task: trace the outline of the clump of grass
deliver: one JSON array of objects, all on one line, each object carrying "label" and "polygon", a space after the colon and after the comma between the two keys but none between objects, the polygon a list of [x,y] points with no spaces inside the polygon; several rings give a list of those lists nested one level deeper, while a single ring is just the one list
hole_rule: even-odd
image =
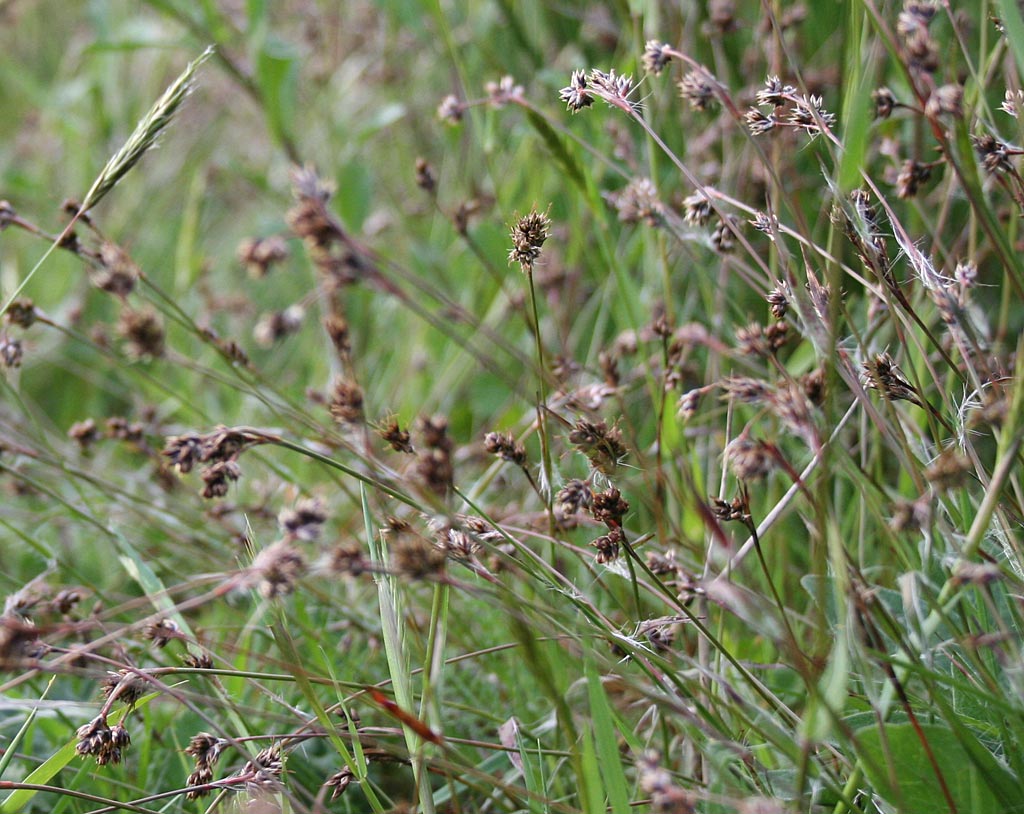
[{"label": "clump of grass", "polygon": [[[1020,265],[1014,252],[1023,200],[1015,136],[1021,84],[1009,3],[1002,21],[917,0],[896,8],[852,7],[840,25],[820,7],[711,2],[705,9],[574,20],[562,10],[503,5],[492,21],[438,9],[423,40],[391,9],[339,29],[323,10],[306,30],[256,4],[244,24],[213,3],[185,13],[161,3],[136,14],[184,40],[216,43],[201,93],[179,111],[198,62],[187,67],[53,233],[39,224],[65,192],[30,149],[36,195],[5,176],[0,218],[20,258],[44,243],[61,249],[8,289],[1,338],[0,458],[5,604],[0,620],[0,693],[33,709],[10,717],[0,767],[0,810],[152,810],[174,797],[215,810],[529,811],[826,812],[1010,811],[1019,806],[1024,728],[1020,673],[1021,515]],[[148,198],[118,184],[174,114],[231,137],[207,140],[180,126],[134,174]],[[117,63],[162,86],[159,56],[146,49]],[[374,61],[400,46],[409,63]]]}]

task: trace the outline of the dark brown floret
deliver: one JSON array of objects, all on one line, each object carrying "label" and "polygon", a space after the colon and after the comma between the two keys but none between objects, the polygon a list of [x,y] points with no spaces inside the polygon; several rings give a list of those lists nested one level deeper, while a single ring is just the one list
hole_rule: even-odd
[{"label": "dark brown floret", "polygon": [[8,323],[25,329],[29,328],[37,319],[38,313],[32,300],[28,298],[18,298],[9,305],[4,313],[5,319]]},{"label": "dark brown floret", "polygon": [[703,112],[709,110],[716,102],[715,88],[710,80],[710,76],[705,70],[691,70],[685,74],[678,83],[678,88],[681,98],[688,102],[692,109]]},{"label": "dark brown floret", "polygon": [[157,648],[164,648],[172,639],[182,639],[183,636],[177,623],[170,619],[165,618],[149,623],[144,627],[142,632],[143,638],[152,641]]},{"label": "dark brown floret", "polygon": [[611,474],[626,456],[628,452],[623,442],[621,430],[616,427],[609,428],[603,420],[595,423],[580,419],[569,434],[569,440],[578,450],[586,455],[594,468],[605,474]]},{"label": "dark brown floret", "polygon": [[597,550],[595,558],[598,564],[604,564],[615,561],[618,558],[621,544],[624,539],[624,535],[622,529],[618,527],[612,527],[608,534],[599,537],[589,544]]},{"label": "dark brown floret", "polygon": [[238,480],[241,476],[241,469],[235,460],[224,460],[213,463],[203,471],[201,477],[205,484],[200,496],[206,499],[222,498],[227,495],[230,483]]},{"label": "dark brown floret", "polygon": [[331,313],[324,321],[324,326],[338,354],[343,357],[348,355],[351,350],[351,346],[349,328],[348,322],[340,315]]},{"label": "dark brown floret", "polygon": [[395,418],[389,418],[377,424],[374,428],[379,436],[395,451],[407,454],[413,454],[415,451],[411,442],[411,434],[406,430],[402,429]]},{"label": "dark brown floret", "polygon": [[557,493],[554,503],[554,511],[560,518],[569,518],[574,516],[584,509],[589,509],[593,499],[593,494],[590,488],[584,481],[574,479],[567,482],[563,488]]},{"label": "dark brown floret", "polygon": [[88,449],[101,437],[95,422],[91,417],[75,423],[68,429],[68,437],[75,441],[83,451]]},{"label": "dark brown floret", "polygon": [[560,90],[559,96],[562,101],[566,102],[568,108],[571,112],[575,113],[593,104],[593,98],[590,94],[586,77],[586,72],[582,70],[576,70],[571,73],[570,85]]},{"label": "dark brown floret", "polygon": [[899,104],[899,103],[892,91],[887,87],[881,87],[873,90],[871,96],[874,107],[874,117],[877,119],[885,119],[889,118],[892,112]]},{"label": "dark brown floret", "polygon": [[228,741],[205,732],[199,732],[190,739],[189,746],[183,751],[194,759],[197,766],[205,766],[209,767],[215,765],[224,749],[228,746]]},{"label": "dark brown floret", "polygon": [[888,352],[877,355],[863,365],[865,371],[864,382],[868,388],[878,390],[886,400],[907,400],[920,406],[920,402],[911,384],[903,377],[892,356]]},{"label": "dark brown floret", "polygon": [[100,268],[91,273],[91,281],[100,289],[113,294],[123,299],[133,291],[140,274],[139,268],[122,248],[111,242],[104,242],[100,247],[98,255]]},{"label": "dark brown floret", "polygon": [[272,266],[285,260],[288,255],[287,245],[283,237],[276,235],[263,238],[247,238],[239,246],[237,250],[238,259],[246,268],[250,276],[257,278],[266,276]]},{"label": "dark brown floret", "polygon": [[20,340],[14,339],[4,334],[0,334],[0,365],[8,369],[15,369],[21,366],[23,358],[23,346]]},{"label": "dark brown floret", "polygon": [[610,528],[616,528],[622,525],[622,519],[629,510],[629,503],[623,499],[619,490],[615,487],[611,487],[603,492],[593,494],[592,504],[590,508],[591,513],[596,520],[605,524]]},{"label": "dark brown floret", "polygon": [[136,672],[123,669],[115,673],[109,673],[101,683],[101,691],[104,697],[110,700],[118,700],[131,708],[151,687],[145,678]]},{"label": "dark brown floret", "polygon": [[522,443],[517,441],[511,433],[490,432],[485,435],[484,442],[485,449],[488,453],[521,467],[525,466],[527,458],[526,448]]},{"label": "dark brown floret", "polygon": [[305,561],[300,551],[288,540],[281,540],[260,551],[251,565],[251,572],[261,595],[267,599],[271,599],[289,594],[293,591],[296,581],[302,576],[306,569]]},{"label": "dark brown floret", "polygon": [[322,526],[327,518],[327,513],[323,504],[320,500],[314,498],[299,500],[294,509],[283,509],[277,518],[283,533],[289,538],[307,541],[313,541],[319,538]]},{"label": "dark brown floret", "polygon": [[435,173],[432,167],[426,159],[422,157],[418,157],[415,162],[415,181],[417,186],[425,191],[433,193],[436,189],[437,182]]},{"label": "dark brown floret", "polygon": [[671,46],[658,40],[651,39],[647,41],[642,59],[642,63],[646,71],[655,75],[659,75],[671,60]]},{"label": "dark brown floret", "polygon": [[765,477],[775,468],[776,459],[769,447],[762,442],[755,441],[744,435],[740,435],[725,448],[725,457],[733,473],[739,480],[746,481],[759,480]]},{"label": "dark brown floret", "polygon": [[295,304],[281,311],[275,311],[262,315],[253,328],[253,337],[257,344],[263,347],[269,347],[279,340],[299,331],[302,325],[306,310],[300,305]]},{"label": "dark brown floret", "polygon": [[204,765],[196,768],[188,777],[185,784],[188,790],[185,795],[187,800],[196,800],[212,793],[213,788],[206,788],[213,780],[213,773],[211,767]]},{"label": "dark brown floret", "polygon": [[329,410],[332,416],[339,423],[347,425],[354,425],[362,423],[364,419],[363,403],[364,399],[362,388],[354,382],[342,379],[335,383],[329,405]]},{"label": "dark brown floret", "polygon": [[132,358],[143,359],[160,357],[164,351],[164,343],[165,335],[162,321],[156,312],[148,308],[137,311],[127,309],[123,311],[118,324],[118,332],[127,342],[126,350]]},{"label": "dark brown floret", "polygon": [[932,170],[931,165],[907,159],[902,165],[896,182],[897,196],[901,199],[907,199],[916,196],[921,186],[930,179]]},{"label": "dark brown floret", "polygon": [[531,271],[535,262],[540,256],[541,248],[550,234],[550,221],[546,214],[534,210],[528,214],[519,218],[513,226],[510,233],[513,246],[508,257],[510,263],[514,262],[519,264],[524,271]]}]

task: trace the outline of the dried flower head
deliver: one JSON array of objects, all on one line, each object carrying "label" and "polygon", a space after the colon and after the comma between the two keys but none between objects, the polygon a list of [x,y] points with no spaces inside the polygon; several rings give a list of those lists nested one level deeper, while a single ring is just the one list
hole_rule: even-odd
[{"label": "dried flower head", "polygon": [[930,96],[925,106],[925,114],[933,118],[942,114],[949,114],[956,118],[962,118],[964,114],[962,106],[963,94],[963,86],[956,84],[947,84],[937,88]]},{"label": "dried flower head", "polygon": [[253,329],[253,337],[257,344],[264,348],[269,347],[282,338],[295,333],[301,328],[305,313],[304,307],[299,304],[294,304],[283,310],[271,312],[260,317]]},{"label": "dried flower head", "polygon": [[340,797],[355,778],[354,774],[347,768],[345,768],[333,775],[323,784],[332,789],[330,800],[333,801]]},{"label": "dried flower head", "polygon": [[225,460],[212,463],[203,471],[201,476],[205,486],[201,492],[201,496],[206,499],[222,498],[227,495],[230,483],[237,481],[241,476],[240,466],[233,460]]},{"label": "dried flower head", "polygon": [[414,168],[415,172],[415,182],[418,187],[428,192],[432,193],[436,190],[437,182],[436,175],[433,168],[425,158],[421,157],[417,157]]},{"label": "dried flower head", "polygon": [[602,99],[611,106],[630,113],[635,110],[634,104],[628,98],[633,89],[632,76],[617,74],[614,69],[606,73],[597,69],[591,69],[588,78],[590,93],[597,97]]},{"label": "dried flower head", "polygon": [[295,582],[306,572],[306,563],[301,553],[289,539],[283,539],[272,544],[258,553],[249,569],[250,578],[264,598],[271,599],[289,594],[294,590]]},{"label": "dried flower head", "polygon": [[639,177],[633,179],[620,192],[608,194],[607,198],[618,212],[619,220],[625,223],[635,223],[643,221],[653,228],[662,225],[664,214],[664,206],[659,200],[657,191],[653,183],[649,178]]},{"label": "dried flower head", "polygon": [[283,237],[276,235],[262,238],[247,238],[240,243],[237,250],[237,257],[252,278],[261,278],[267,275],[272,266],[284,261],[288,255],[287,245]]},{"label": "dried flower head", "polygon": [[525,446],[510,433],[490,432],[485,435],[484,444],[485,449],[488,453],[521,467],[525,466],[527,457]]},{"label": "dried flower head", "polygon": [[68,437],[75,441],[83,451],[88,450],[101,437],[96,424],[92,418],[89,418],[75,423],[68,429]]},{"label": "dried flower head", "polygon": [[740,435],[727,445],[724,452],[725,458],[736,478],[742,481],[751,481],[763,479],[775,468],[777,462],[775,455],[769,446],[763,442],[756,441],[745,435]]},{"label": "dried flower head", "polygon": [[149,683],[143,675],[136,671],[122,669],[116,672],[109,672],[101,682],[100,689],[103,696],[110,702],[118,700],[130,708],[134,706],[151,687]]},{"label": "dried flower head", "polygon": [[1018,118],[1022,109],[1024,109],[1024,90],[1006,90],[1003,103],[1000,106],[1000,110],[1015,118]]},{"label": "dried flower head", "polygon": [[836,116],[824,109],[822,97],[814,95],[804,95],[794,101],[794,107],[787,120],[792,124],[804,130],[809,136],[814,137],[824,130],[832,130],[836,123]]},{"label": "dried flower head", "polygon": [[338,423],[350,426],[360,424],[364,421],[364,397],[362,388],[355,382],[344,379],[340,379],[335,382],[329,404],[329,412]]},{"label": "dried flower head", "polygon": [[907,199],[916,196],[921,186],[930,179],[932,171],[931,165],[912,160],[906,160],[902,165],[896,181],[897,195],[900,199]]},{"label": "dried flower head", "polygon": [[698,191],[686,197],[683,201],[683,216],[686,223],[696,226],[703,226],[707,224],[714,212],[710,199],[703,191]]},{"label": "dried flower head", "polygon": [[570,83],[567,87],[560,89],[559,98],[566,103],[569,110],[574,113],[578,112],[592,105],[593,101],[588,85],[585,70],[574,70],[571,75]]},{"label": "dried flower head", "polygon": [[754,405],[763,404],[773,391],[768,383],[758,379],[747,377],[730,376],[720,381],[719,386],[723,392],[723,397],[731,401]]},{"label": "dried flower head", "polygon": [[101,715],[77,729],[76,753],[83,756],[94,756],[97,765],[119,764],[122,760],[124,751],[130,744],[130,735],[121,723],[112,728],[108,726],[105,715]]},{"label": "dried flower head", "polygon": [[696,810],[697,796],[681,787],[674,784],[668,771],[661,766],[661,757],[656,751],[648,750],[637,762],[640,789],[647,796],[651,798],[652,810],[666,814],[693,814]]},{"label": "dried flower head", "polygon": [[177,623],[171,619],[164,618],[149,623],[144,627],[142,632],[143,638],[152,641],[155,647],[162,649],[173,639],[183,639],[184,637]]},{"label": "dried flower head", "polygon": [[724,217],[720,217],[718,223],[711,236],[711,241],[713,246],[718,253],[725,254],[731,252],[735,247],[737,236],[741,226],[740,220],[736,217],[732,215],[725,215]]},{"label": "dried flower head", "polygon": [[554,511],[559,518],[571,518],[584,509],[589,509],[593,500],[593,493],[587,483],[581,480],[574,479],[567,482],[563,488],[556,494],[554,505]]},{"label": "dried flower head", "polygon": [[629,509],[629,503],[623,499],[619,490],[614,487],[610,487],[602,492],[593,494],[590,510],[594,519],[606,525],[610,528],[616,528],[621,527],[623,518]]},{"label": "dried flower head", "polygon": [[216,764],[221,754],[228,745],[228,741],[205,732],[199,732],[191,738],[188,747],[183,751],[194,759],[197,767],[211,767]]},{"label": "dried flower head", "polygon": [[0,334],[0,366],[9,369],[15,369],[21,366],[23,358],[23,347],[21,341],[10,337],[5,334]]},{"label": "dried flower head", "polygon": [[704,389],[702,388],[695,388],[683,394],[680,398],[677,407],[678,414],[684,420],[688,420],[696,415]]},{"label": "dried flower head", "polygon": [[753,137],[763,135],[778,126],[779,122],[774,113],[768,114],[764,113],[756,107],[750,107],[744,117],[744,121]]},{"label": "dried flower head", "polygon": [[1022,151],[1010,148],[1007,144],[998,140],[990,135],[986,134],[980,136],[972,135],[971,140],[986,172],[990,174],[1013,173],[1014,167],[1010,155],[1019,155]]},{"label": "dried flower head", "polygon": [[587,456],[592,466],[599,471],[607,475],[613,473],[628,452],[623,441],[621,430],[616,427],[609,428],[603,420],[595,423],[579,419],[568,436],[570,443]]},{"label": "dried flower head", "polygon": [[408,431],[401,428],[396,418],[392,416],[381,421],[374,425],[374,430],[394,451],[412,455],[415,451],[411,442],[411,435]]},{"label": "dried flower head", "polygon": [[711,109],[716,101],[715,89],[716,85],[712,76],[705,69],[695,69],[687,72],[678,83],[678,90],[681,98],[687,102],[692,109],[703,112]]},{"label": "dried flower head", "polygon": [[286,538],[308,541],[313,541],[319,538],[323,525],[327,518],[326,506],[317,498],[306,498],[298,501],[293,509],[283,509],[278,516],[278,522],[282,532]]},{"label": "dried flower head", "polygon": [[671,46],[658,40],[653,39],[646,42],[642,62],[644,68],[647,72],[658,76],[672,59]]},{"label": "dried flower head", "polygon": [[624,534],[621,528],[617,527],[612,527],[608,534],[600,536],[589,544],[596,549],[595,561],[599,564],[604,564],[615,561],[618,558],[621,544],[624,539]]},{"label": "dried flower head", "polygon": [[913,387],[902,374],[893,358],[887,351],[876,356],[863,364],[864,370],[863,384],[870,389],[876,389],[886,400],[907,400],[920,406],[920,402]]},{"label": "dried flower head", "polygon": [[188,777],[185,784],[188,790],[185,796],[187,800],[196,800],[212,793],[213,789],[207,787],[213,780],[213,773],[211,768],[205,764],[197,767]]},{"label": "dried flower head", "polygon": [[161,357],[164,351],[164,341],[165,337],[163,324],[158,314],[149,307],[138,311],[127,309],[123,311],[118,324],[118,332],[127,341],[126,350],[130,356],[137,359],[145,359]]},{"label": "dried flower head", "polygon": [[783,83],[777,75],[769,75],[766,79],[764,85],[756,94],[756,101],[759,106],[767,107],[780,108],[799,98],[797,90],[794,86]]},{"label": "dried flower head", "polygon": [[27,329],[33,325],[39,315],[33,301],[29,298],[22,297],[14,300],[9,304],[4,314],[5,321],[9,324],[17,326],[23,329]]},{"label": "dried flower head", "polygon": [[510,102],[521,101],[524,97],[524,88],[518,84],[511,75],[505,75],[497,82],[487,82],[484,87],[489,103],[494,107],[499,108]]},{"label": "dried flower head", "polygon": [[792,292],[788,283],[782,280],[777,280],[774,287],[767,294],[766,299],[770,307],[770,311],[773,317],[777,320],[782,320],[787,312],[792,295]]},{"label": "dried flower head", "polygon": [[510,232],[513,247],[510,251],[508,258],[510,263],[518,263],[522,268],[524,272],[531,272],[535,262],[540,256],[541,248],[550,234],[550,218],[534,209],[528,214],[517,219]]},{"label": "dried flower head", "polygon": [[437,115],[440,120],[445,123],[453,126],[461,123],[465,109],[465,105],[459,101],[456,96],[449,94],[442,99],[437,109]]},{"label": "dried flower head", "polygon": [[894,109],[900,105],[893,92],[887,87],[880,87],[873,90],[871,96],[874,109],[874,117],[877,119],[886,119],[890,117]]}]

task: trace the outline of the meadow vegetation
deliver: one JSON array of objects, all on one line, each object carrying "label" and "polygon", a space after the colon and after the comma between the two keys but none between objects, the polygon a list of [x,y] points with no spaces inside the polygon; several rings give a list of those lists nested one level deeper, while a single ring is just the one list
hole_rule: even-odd
[{"label": "meadow vegetation", "polygon": [[0,812],[330,812],[1002,813],[1024,810],[1023,493],[1024,388],[1018,387],[1024,270],[1021,253],[1024,24],[1018,3],[732,0],[671,3],[154,0],[80,3],[20,0],[0,4],[0,490]]}]

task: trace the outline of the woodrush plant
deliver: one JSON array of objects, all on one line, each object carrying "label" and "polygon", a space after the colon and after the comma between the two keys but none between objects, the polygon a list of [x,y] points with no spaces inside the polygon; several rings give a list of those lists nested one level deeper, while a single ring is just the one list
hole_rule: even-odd
[{"label": "woodrush plant", "polygon": [[[59,246],[89,271],[84,321],[58,302],[36,305],[37,278],[6,309],[0,468],[14,493],[1,514],[13,562],[0,635],[5,697],[34,704],[3,722],[12,740],[0,760],[1,810],[153,810],[172,797],[210,810],[793,811],[1013,811],[1021,807],[1020,516],[1019,270],[1013,249],[1020,209],[1017,151],[994,114],[1016,118],[1019,11],[1000,2],[1000,23],[930,3],[852,4],[842,25],[820,7],[714,2],[697,12],[650,8],[620,22],[614,47],[557,11],[504,6],[509,60],[533,66],[484,84],[481,46],[412,48],[403,90],[429,90],[429,120],[408,108],[393,136],[418,127],[430,158],[401,152],[406,178],[376,167],[391,224],[375,235],[368,196],[324,173],[315,134],[328,107],[308,106],[308,139],[290,137],[289,103],[319,96],[311,69],[266,35],[289,27],[254,5],[244,25],[217,7],[152,6],[179,34],[215,43],[223,77],[203,69],[211,91],[241,88],[257,106],[283,160],[255,204],[266,214],[219,269],[186,286],[97,225],[114,214],[93,210]],[[78,385],[82,408],[62,431],[31,380],[47,363],[87,352],[96,382]],[[430,24],[452,46],[476,19],[438,8]],[[380,110],[391,80],[384,75],[348,103]],[[0,222],[38,239],[53,237],[6,204]],[[321,68],[338,80],[353,65],[334,51]],[[448,66],[465,80],[449,94]],[[233,57],[244,45],[256,68]]]}]

